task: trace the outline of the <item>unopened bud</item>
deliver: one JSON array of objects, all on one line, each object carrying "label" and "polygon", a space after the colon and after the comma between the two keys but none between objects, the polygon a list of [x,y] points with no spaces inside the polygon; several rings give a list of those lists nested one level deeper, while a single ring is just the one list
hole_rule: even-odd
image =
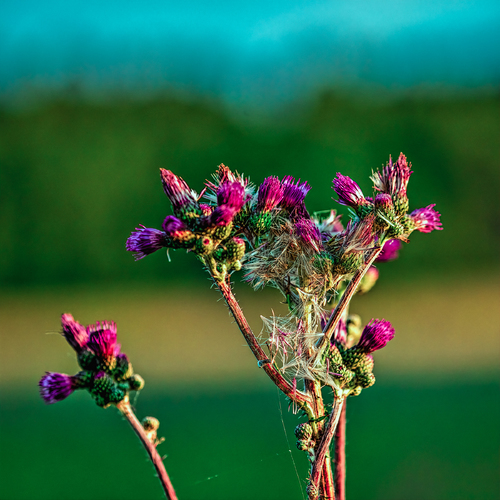
[{"label": "unopened bud", "polygon": [[371,265],[361,280],[358,286],[357,293],[362,294],[366,293],[371,290],[377,281],[379,276],[379,272],[377,268]]},{"label": "unopened bud", "polygon": [[155,431],[159,429],[160,424],[159,420],[153,417],[147,416],[142,419],[141,423],[145,431]]},{"label": "unopened bud", "polygon": [[137,391],[139,391],[143,389],[145,383],[143,378],[139,375],[138,374],[134,374],[133,376],[128,379],[130,390]]},{"label": "unopened bud", "polygon": [[297,425],[294,432],[295,432],[295,436],[300,440],[309,440],[312,436],[313,431],[311,426],[307,423],[302,423],[298,425]]}]

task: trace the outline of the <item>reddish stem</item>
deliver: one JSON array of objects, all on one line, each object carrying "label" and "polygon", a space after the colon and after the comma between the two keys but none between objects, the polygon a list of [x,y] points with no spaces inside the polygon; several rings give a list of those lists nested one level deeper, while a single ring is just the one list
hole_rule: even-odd
[{"label": "reddish stem", "polygon": [[335,489],[337,497],[337,500],[345,500],[345,488],[346,466],[345,448],[346,426],[346,403],[344,403],[336,430],[335,435]]},{"label": "reddish stem", "polygon": [[165,494],[168,500],[178,500],[174,489],[161,458],[157,451],[156,446],[147,436],[146,432],[134,413],[127,398],[115,405],[128,421],[145,448],[153,465],[155,468],[159,479],[162,485]]},{"label": "reddish stem", "polygon": [[222,281],[214,280],[225,300],[236,322],[248,345],[261,366],[270,378],[281,391],[292,400],[302,406],[311,405],[311,397],[293,387],[292,384],[285,379],[274,366],[269,358],[259,344],[244,315],[239,304],[233,295],[230,283],[226,280]]},{"label": "reddish stem", "polygon": [[[325,427],[323,433],[319,446],[316,450],[315,459],[311,473],[310,481],[317,489],[324,469],[324,463],[328,453],[332,439],[333,438],[344,401],[344,398],[337,398],[333,407],[328,422]],[[333,494],[331,498],[336,498]]]}]

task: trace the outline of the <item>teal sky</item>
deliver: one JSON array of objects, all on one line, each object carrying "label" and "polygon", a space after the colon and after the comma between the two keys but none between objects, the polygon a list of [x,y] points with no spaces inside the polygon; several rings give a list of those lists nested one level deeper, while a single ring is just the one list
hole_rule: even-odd
[{"label": "teal sky", "polygon": [[465,87],[497,86],[500,80],[500,1],[408,0],[347,0],[309,1],[289,0],[238,2],[224,0],[175,2],[167,0],[117,1],[3,0],[0,9],[0,93],[7,97],[22,87],[58,88],[77,83],[84,91],[112,92],[116,89],[141,92],[169,88],[206,93],[232,101],[269,103],[285,101],[324,86],[345,86],[373,84],[391,89],[419,85]]}]

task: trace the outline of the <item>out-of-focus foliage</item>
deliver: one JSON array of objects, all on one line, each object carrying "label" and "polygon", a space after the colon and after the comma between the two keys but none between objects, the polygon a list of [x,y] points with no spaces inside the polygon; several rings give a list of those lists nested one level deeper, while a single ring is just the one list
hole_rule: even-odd
[{"label": "out-of-focus foliage", "polygon": [[193,258],[177,251],[172,257],[180,265],[169,265],[161,254],[136,264],[125,248],[125,240],[138,223],[157,228],[171,209],[160,184],[159,167],[171,169],[198,191],[220,162],[248,175],[258,184],[266,175],[292,175],[307,180],[313,188],[305,200],[310,211],[336,208],[330,182],[338,171],[355,179],[368,195],[371,171],[402,150],[413,164],[414,173],[409,186],[410,210],[436,202],[445,231],[412,239],[411,249],[403,249],[406,270],[434,272],[464,266],[473,271],[497,265],[498,221],[497,195],[499,191],[498,158],[499,133],[498,98],[489,94],[463,98],[407,98],[378,103],[326,91],[299,111],[292,109],[281,123],[252,124],[235,118],[216,103],[165,98],[147,101],[115,101],[106,105],[63,99],[23,112],[0,110],[1,249],[0,280],[12,285],[135,279],[161,279],[199,272]]}]

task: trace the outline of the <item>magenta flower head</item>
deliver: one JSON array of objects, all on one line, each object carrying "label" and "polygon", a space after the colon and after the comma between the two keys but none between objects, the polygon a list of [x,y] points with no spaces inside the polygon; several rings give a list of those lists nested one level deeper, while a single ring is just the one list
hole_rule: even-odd
[{"label": "magenta flower head", "polygon": [[339,343],[344,346],[346,345],[347,341],[347,329],[345,321],[341,318],[340,319],[336,327],[334,332],[333,339],[334,341]]},{"label": "magenta flower head", "polygon": [[321,237],[321,233],[316,225],[313,220],[305,218],[299,218],[295,223],[296,233],[298,234],[305,246],[318,252],[322,249]]},{"label": "magenta flower head", "polygon": [[162,227],[167,237],[175,237],[179,233],[188,230],[187,226],[181,220],[174,216],[170,215],[165,218],[163,222]]},{"label": "magenta flower head", "polygon": [[390,322],[385,320],[372,319],[364,328],[356,348],[367,354],[383,348],[389,341],[393,339],[395,332]]},{"label": "magenta flower head", "polygon": [[76,386],[74,377],[64,374],[53,372],[46,372],[46,373],[39,382],[40,394],[44,401],[48,404],[53,404],[66,398],[74,391]]},{"label": "magenta flower head", "polygon": [[405,156],[402,152],[397,161],[393,164],[391,156],[385,167],[383,167],[381,171],[374,172],[371,178],[374,184],[374,188],[378,191],[389,194],[392,196],[406,195],[407,186],[412,172],[410,169],[411,165],[407,161]]},{"label": "magenta flower head", "polygon": [[70,314],[63,314],[61,317],[61,321],[63,330],[62,334],[66,339],[73,349],[78,353],[86,349],[87,344],[88,340],[88,334],[84,326],[74,320],[73,316]]},{"label": "magenta flower head", "polygon": [[393,211],[393,204],[392,199],[390,195],[385,193],[378,193],[376,196],[374,201],[375,207],[385,213],[389,213]]},{"label": "magenta flower head", "polygon": [[356,209],[361,206],[368,206],[372,204],[365,198],[361,189],[357,184],[357,183],[347,176],[342,175],[341,173],[337,173],[337,177],[333,181],[333,188],[339,198],[337,203],[348,206]]},{"label": "magenta flower head", "polygon": [[259,187],[258,192],[257,207],[257,211],[266,213],[272,210],[281,202],[284,193],[284,189],[278,177],[271,176],[266,178]]},{"label": "magenta flower head", "polygon": [[245,187],[238,181],[224,181],[217,189],[217,200],[218,206],[207,219],[208,226],[226,226],[232,221],[234,217],[242,208],[245,202]]},{"label": "magenta flower head", "polygon": [[151,228],[147,228],[141,225],[142,226],[136,229],[127,240],[126,245],[126,250],[129,251],[134,252],[134,256],[135,260],[139,260],[163,247],[167,246],[166,236],[167,236],[165,232]]},{"label": "magenta flower head", "polygon": [[418,209],[413,211],[409,216],[414,225],[414,229],[424,233],[428,233],[434,230],[441,230],[443,229],[442,225],[440,221],[440,214],[433,208],[436,204],[432,204],[426,207]]},{"label": "magenta flower head", "polygon": [[180,211],[198,206],[197,201],[198,196],[196,192],[190,189],[186,182],[180,177],[168,170],[164,169],[160,169],[162,183],[164,191],[171,203],[174,211],[176,213]]},{"label": "magenta flower head", "polygon": [[279,205],[284,209],[288,211],[293,215],[309,217],[304,203],[305,197],[311,188],[306,181],[301,184],[300,179],[296,182],[292,176],[285,176],[281,183],[283,190],[283,197]]},{"label": "magenta flower head", "polygon": [[88,346],[99,358],[116,357],[120,352],[120,344],[117,343],[117,329],[115,323],[106,321],[101,322],[97,321],[95,325],[93,324],[87,326],[87,332],[89,336]]},{"label": "magenta flower head", "polygon": [[397,239],[391,239],[393,240],[386,241],[383,246],[382,251],[376,259],[376,262],[385,262],[394,260],[398,257],[398,253],[402,245],[401,241]]}]

